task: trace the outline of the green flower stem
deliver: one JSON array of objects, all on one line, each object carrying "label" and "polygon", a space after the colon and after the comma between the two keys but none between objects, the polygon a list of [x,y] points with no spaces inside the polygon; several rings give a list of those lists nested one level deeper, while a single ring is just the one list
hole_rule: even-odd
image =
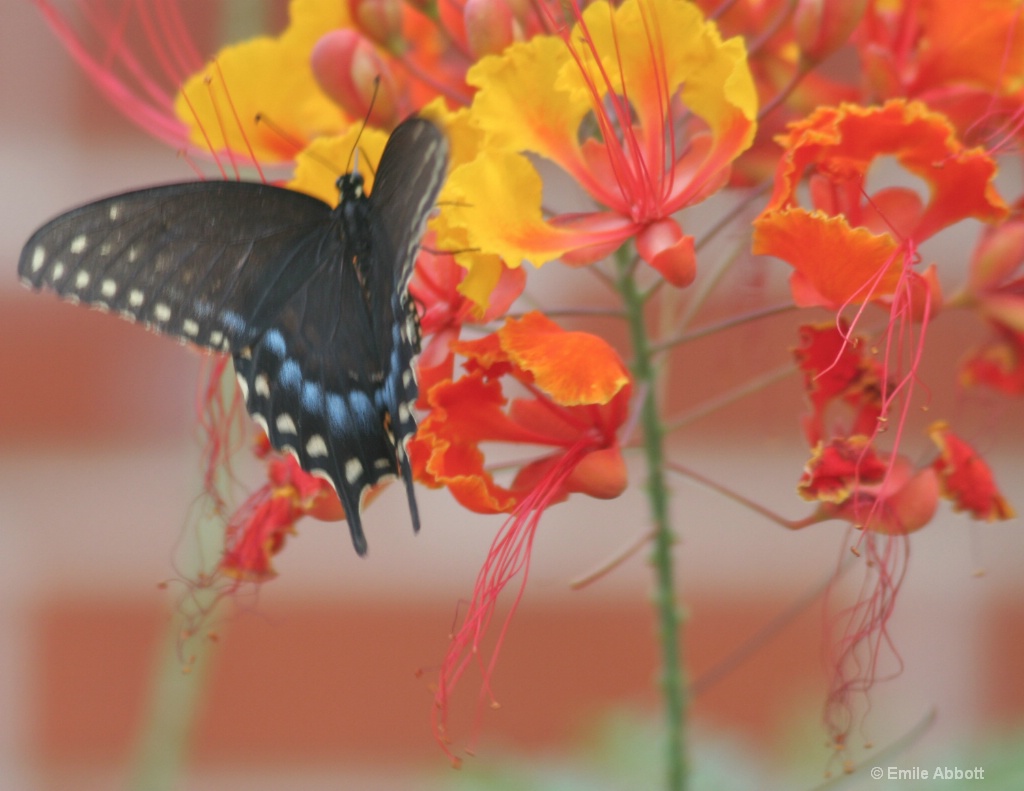
[{"label": "green flower stem", "polygon": [[632,250],[625,245],[616,255],[618,286],[628,317],[634,358],[633,373],[636,385],[643,394],[640,417],[648,475],[647,490],[654,533],[652,563],[656,575],[655,602],[662,659],[661,689],[664,701],[666,721],[666,788],[670,791],[682,791],[687,788],[688,764],[686,749],[686,720],[688,696],[682,661],[680,609],[676,600],[672,551],[675,537],[670,525],[664,448],[666,432],[658,410],[657,372],[653,361],[654,353],[648,337],[645,316],[645,301],[633,277]]},{"label": "green flower stem", "polygon": [[[182,777],[189,754],[194,730],[205,695],[208,672],[212,657],[212,641],[201,635],[194,636],[186,645],[187,656],[182,655],[182,631],[189,619],[189,614],[178,612],[172,620],[159,648],[144,723],[136,751],[132,780],[129,787],[134,791],[171,791],[182,787]],[[195,606],[205,606],[196,600]],[[213,606],[212,600],[205,605]]]},{"label": "green flower stem", "polygon": [[[129,789],[133,791],[169,791],[183,787],[182,778],[189,755],[196,724],[202,710],[215,643],[204,633],[188,634],[198,627],[209,623],[223,594],[216,586],[202,586],[191,591],[178,602],[154,661],[152,683],[137,744]],[[192,579],[202,579],[208,572],[209,559],[221,557],[224,551],[225,527],[223,515],[213,507],[199,517],[189,544],[189,556],[181,563]],[[225,404],[235,397],[235,382],[231,365],[224,368],[219,385]],[[235,419],[225,425],[229,446],[234,447],[241,442],[245,424]],[[231,486],[231,474],[219,469],[215,484],[221,495],[225,497]]]}]

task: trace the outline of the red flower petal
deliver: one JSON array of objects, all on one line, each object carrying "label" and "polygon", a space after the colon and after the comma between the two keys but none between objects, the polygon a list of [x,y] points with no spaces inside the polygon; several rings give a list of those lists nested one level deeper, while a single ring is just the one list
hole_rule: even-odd
[{"label": "red flower petal", "polygon": [[975,519],[990,521],[1012,519],[1016,514],[998,490],[990,467],[973,447],[956,436],[944,421],[938,421],[929,428],[929,434],[941,451],[941,456],[935,461],[934,466],[941,476],[943,492],[953,503],[954,511],[968,511]]}]

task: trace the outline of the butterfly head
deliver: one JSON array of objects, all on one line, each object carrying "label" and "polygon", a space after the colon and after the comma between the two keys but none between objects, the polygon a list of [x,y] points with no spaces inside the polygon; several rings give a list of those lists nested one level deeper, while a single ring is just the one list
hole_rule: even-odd
[{"label": "butterfly head", "polygon": [[339,177],[336,182],[336,186],[339,192],[340,203],[344,204],[350,201],[355,201],[364,198],[364,180],[362,175],[357,172],[350,172]]}]

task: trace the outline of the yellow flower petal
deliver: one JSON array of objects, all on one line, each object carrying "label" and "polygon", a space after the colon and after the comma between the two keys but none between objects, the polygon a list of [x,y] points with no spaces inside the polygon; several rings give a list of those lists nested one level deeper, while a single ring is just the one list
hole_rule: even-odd
[{"label": "yellow flower petal", "polygon": [[[345,134],[329,137],[319,137],[296,157],[295,176],[287,186],[292,189],[314,196],[333,206],[337,204],[339,195],[336,183],[339,176],[356,167],[363,176],[365,190],[372,194],[373,176],[388,138],[386,133],[370,128],[363,129],[360,136],[360,125],[352,125]],[[355,153],[358,145],[358,163]]]},{"label": "yellow flower petal", "polygon": [[[485,152],[451,173],[441,200],[452,202],[444,208],[438,227],[439,246],[447,250],[471,250],[494,254],[504,259],[509,266],[517,266],[525,259],[538,266],[559,256],[574,246],[575,231],[554,228],[543,220],[540,209],[542,188],[540,176],[525,157],[509,152]],[[472,268],[472,256],[460,253],[456,257],[466,268]]]},{"label": "yellow flower petal", "polygon": [[[612,15],[603,1],[590,6],[584,14],[584,20],[596,47],[601,52],[605,72],[611,79],[615,90],[621,92],[623,87],[642,119],[649,122],[664,112],[664,94],[674,94],[681,86],[684,105],[707,122],[717,137],[733,124],[737,115],[751,122],[756,116],[758,102],[753,79],[748,67],[744,42],[737,37],[724,42],[715,25],[707,21],[697,5],[677,0],[627,0]],[[580,72],[573,62],[560,76],[572,79],[572,71]],[[748,136],[747,146],[756,131],[751,126]]]},{"label": "yellow flower petal", "polygon": [[[319,135],[339,133],[349,123],[338,107],[324,95],[315,81],[309,62],[312,45],[327,31],[347,23],[346,5],[328,0],[292,0],[290,26],[279,37],[260,37],[224,48],[218,54],[211,65],[187,81],[176,100],[175,113],[190,128],[190,139],[199,149],[215,152],[227,150],[248,155],[249,149],[261,161],[288,161],[296,154],[296,140],[300,146]],[[255,123],[260,114],[274,125]]]},{"label": "yellow flower petal", "polygon": [[489,146],[515,152],[530,151],[541,153],[571,170],[569,163],[579,160],[577,133],[580,122],[591,107],[589,96],[580,91],[571,93],[553,88],[553,78],[570,59],[570,52],[561,38],[552,36],[538,36],[527,42],[514,44],[498,56],[485,57],[469,70],[466,77],[467,83],[481,89],[475,96],[472,109],[474,119],[487,134]]}]

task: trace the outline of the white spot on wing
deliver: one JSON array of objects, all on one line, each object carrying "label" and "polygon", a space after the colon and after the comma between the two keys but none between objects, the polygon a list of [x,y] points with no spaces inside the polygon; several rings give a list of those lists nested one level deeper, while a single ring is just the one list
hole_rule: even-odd
[{"label": "white spot on wing", "polygon": [[128,304],[132,307],[136,308],[141,307],[145,299],[143,292],[137,289],[132,289],[129,293],[128,300]]},{"label": "white spot on wing", "polygon": [[[249,395],[249,386],[247,381],[244,376],[238,374],[237,379],[238,385],[241,392],[245,401],[248,401]],[[257,416],[253,415],[254,419]]]},{"label": "white spot on wing", "polygon": [[182,328],[183,333],[192,337],[198,336],[200,327],[197,322],[191,319],[187,319],[183,321]]},{"label": "white spot on wing", "polygon": [[[265,434],[269,435],[269,431],[268,427],[267,422],[263,415],[257,413],[252,415],[252,419],[259,425]],[[291,450],[286,445],[282,450]]]},{"label": "white spot on wing", "polygon": [[57,262],[54,266],[51,273],[51,280],[55,282],[59,281],[65,273],[65,265],[61,262]]},{"label": "white spot on wing", "polygon": [[281,413],[276,418],[275,423],[277,428],[280,433],[293,434],[297,434],[297,429],[293,420],[289,414],[285,413]]},{"label": "white spot on wing", "polygon": [[83,270],[78,272],[75,278],[74,285],[75,289],[81,289],[86,287],[90,280],[90,274]]},{"label": "white spot on wing", "polygon": [[76,255],[82,253],[87,248],[88,242],[86,235],[82,234],[73,239],[69,247],[70,252]]},{"label": "white spot on wing", "polygon": [[[321,435],[315,434],[310,437],[306,444],[306,450],[309,456],[314,457],[327,457],[329,453],[326,443]],[[348,465],[346,465],[346,473],[347,475]]]},{"label": "white spot on wing", "polygon": [[39,271],[45,262],[46,256],[46,249],[40,245],[34,249],[31,264],[31,271],[34,273]]},{"label": "white spot on wing", "polygon": [[355,484],[363,474],[364,470],[362,464],[358,458],[350,458],[345,464],[345,477],[349,484]]},{"label": "white spot on wing", "polygon": [[254,383],[256,394],[268,399],[270,395],[269,379],[267,375],[263,373],[256,376]]},{"label": "white spot on wing", "polygon": [[167,322],[171,317],[172,313],[170,307],[163,303],[158,303],[154,305],[153,314],[154,319],[159,322]]},{"label": "white spot on wing", "polygon": [[120,204],[115,203],[110,206],[108,213],[109,219],[113,221],[118,219],[120,212]]},{"label": "white spot on wing", "polygon": [[223,333],[219,330],[215,330],[210,333],[209,341],[211,346],[217,346],[221,345],[224,339]]},{"label": "white spot on wing", "polygon": [[107,298],[113,298],[117,291],[117,285],[115,281],[109,278],[105,278],[101,284],[101,294]]}]

